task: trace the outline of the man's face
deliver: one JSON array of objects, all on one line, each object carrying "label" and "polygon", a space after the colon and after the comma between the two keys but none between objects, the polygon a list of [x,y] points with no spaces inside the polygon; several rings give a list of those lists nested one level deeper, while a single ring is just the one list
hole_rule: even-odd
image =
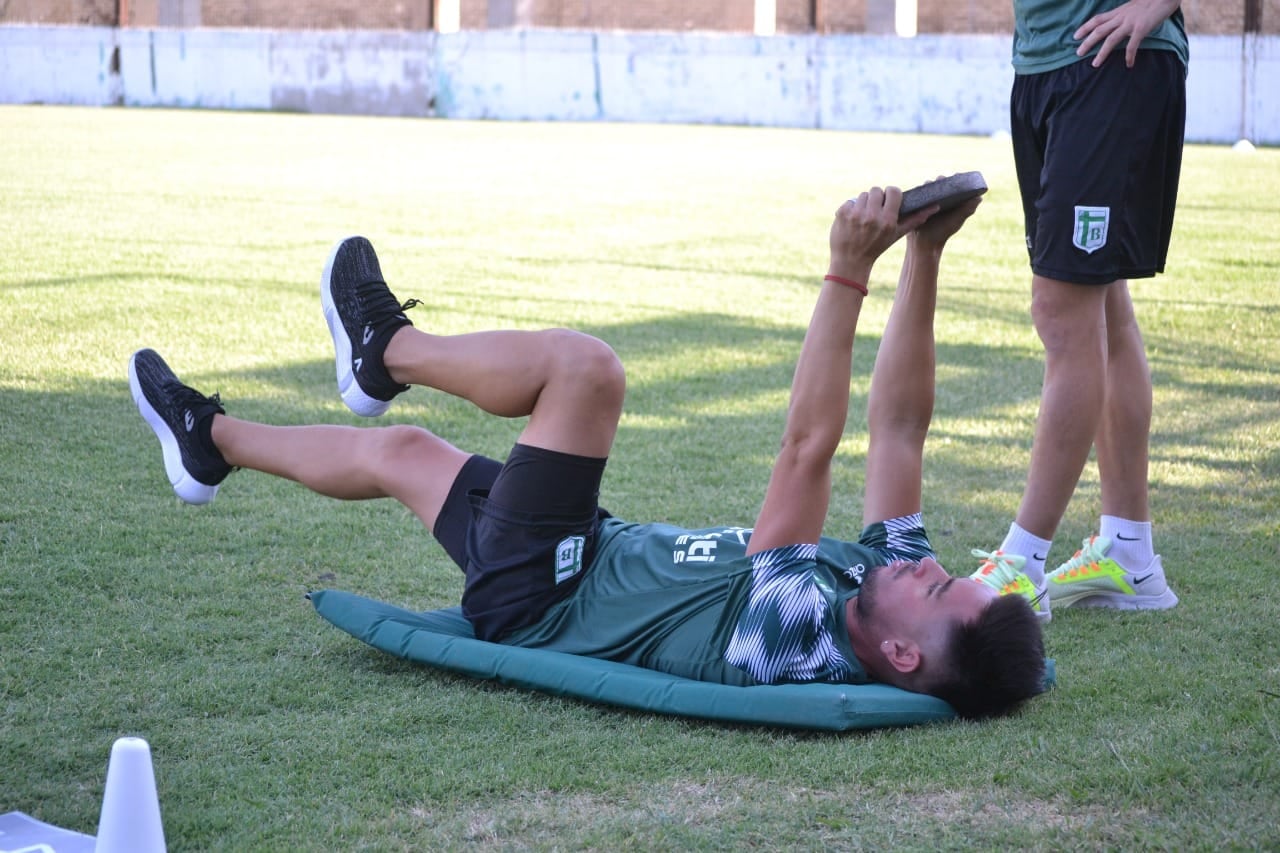
[{"label": "man's face", "polygon": [[881,636],[893,636],[927,645],[931,639],[941,637],[952,625],[975,620],[987,604],[997,596],[997,592],[984,584],[974,582],[966,578],[952,577],[932,558],[926,558],[917,563],[907,562],[893,564],[870,571],[854,604],[860,617],[876,627]]}]

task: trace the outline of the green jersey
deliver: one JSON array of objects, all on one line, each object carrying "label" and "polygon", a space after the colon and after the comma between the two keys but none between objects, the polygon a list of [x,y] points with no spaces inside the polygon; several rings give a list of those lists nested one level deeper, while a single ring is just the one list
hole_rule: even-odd
[{"label": "green jersey", "polygon": [[737,526],[690,530],[666,524],[636,524],[610,518],[601,523],[596,553],[575,592],[549,609],[538,623],[502,638],[505,643],[604,658],[700,680],[737,685],[817,681],[860,683],[869,680],[852,651],[844,607],[858,591],[867,570],[884,562],[874,550],[859,544],[823,537],[818,544],[790,546],[746,556],[751,531]]},{"label": "green jersey", "polygon": [[[1075,54],[1080,42],[1074,38],[1075,30],[1096,15],[1122,5],[1125,0],[1013,0],[1015,27],[1013,46],[1013,67],[1017,74],[1036,74],[1066,66],[1083,59]],[[1171,50],[1178,54],[1185,67],[1189,61],[1189,50],[1183,17],[1180,9],[1159,25],[1143,41],[1140,48]]]}]

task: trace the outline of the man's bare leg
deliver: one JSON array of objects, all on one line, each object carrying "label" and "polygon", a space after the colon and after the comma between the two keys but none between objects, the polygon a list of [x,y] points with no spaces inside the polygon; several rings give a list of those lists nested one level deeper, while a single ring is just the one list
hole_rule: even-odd
[{"label": "man's bare leg", "polygon": [[[441,337],[407,326],[397,331],[386,348],[385,365],[395,382],[424,385],[467,399],[491,414],[511,418],[530,416],[520,440],[529,445],[586,456],[607,457],[615,433],[622,402],[623,376],[612,350],[595,338],[565,330],[535,332],[503,331]],[[228,464],[291,479],[325,496],[349,500],[391,497],[406,505],[432,530],[455,477],[470,455],[424,429],[407,425],[372,428],[336,426],[269,426],[216,414],[210,435]]]},{"label": "man's bare leg", "polygon": [[1102,512],[1097,537],[1086,538],[1078,553],[1049,576],[1049,590],[1055,606],[1101,607],[1129,610],[1166,609],[1177,605],[1178,597],[1167,583],[1161,559],[1154,551],[1148,502],[1149,437],[1152,407],[1152,387],[1142,337],[1135,319],[1126,281],[1119,281],[1109,287],[1106,302],[1108,346],[1106,398],[1095,441],[1102,492]]},{"label": "man's bare leg", "polygon": [[1045,374],[1027,481],[1016,517],[998,551],[1026,558],[1024,570],[1033,583],[1041,588],[1051,543],[1081,476],[1101,419],[1105,395],[1107,352],[1105,302],[1109,286],[1090,286],[1057,281],[1037,275],[1033,277],[1032,317],[1045,349]]},{"label": "man's bare leg", "polygon": [[407,506],[431,531],[456,476],[470,455],[423,428],[407,425],[365,428],[333,425],[272,426],[215,414],[211,430],[212,440],[228,464],[292,480],[320,494],[340,500],[359,500],[390,497]]},{"label": "man's bare leg", "polygon": [[334,343],[339,394],[350,409],[363,416],[375,417],[385,412],[394,398],[415,383],[467,399],[488,412],[505,417],[530,417],[520,441],[531,446],[583,456],[606,458],[613,441],[625,391],[625,375],[611,348],[591,336],[567,330],[485,332],[442,337],[416,329],[405,313],[417,300],[401,303],[385,281],[376,252],[368,240],[359,236],[343,239],[333,246],[320,281],[321,306]]},{"label": "man's bare leg", "polygon": [[1140,522],[1149,521],[1148,469],[1149,441],[1152,412],[1152,382],[1142,335],[1135,317],[1126,281],[1118,281],[1109,290],[1106,305],[1108,352],[1105,404],[1095,441],[1101,482],[1103,513]]},{"label": "man's bare leg", "polygon": [[1016,519],[1020,527],[1046,540],[1052,540],[1082,473],[1101,419],[1105,394],[1107,356],[1105,299],[1108,288],[1067,283],[1036,276],[1033,280],[1032,317],[1045,348],[1045,376],[1025,491]]},{"label": "man's bare leg", "polygon": [[506,418],[530,417],[519,440],[524,444],[582,456],[607,457],[615,436],[625,393],[625,372],[610,346],[591,336],[564,329],[536,331],[494,331],[452,336],[435,336],[410,326],[399,330],[385,348],[384,363],[394,381],[437,389],[470,401],[486,412]]},{"label": "man's bare leg", "polygon": [[1149,503],[1149,447],[1152,411],[1152,382],[1142,335],[1135,316],[1127,282],[1121,281],[1111,287],[1107,301],[1108,359],[1107,393],[1102,420],[1095,440],[1101,487],[1101,519],[1098,532],[1112,543],[1108,555],[1131,571],[1145,573],[1155,557]]}]

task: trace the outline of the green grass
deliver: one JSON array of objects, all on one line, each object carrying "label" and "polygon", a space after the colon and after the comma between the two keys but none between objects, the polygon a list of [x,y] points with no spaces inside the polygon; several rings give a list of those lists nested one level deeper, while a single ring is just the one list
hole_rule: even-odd
[{"label": "green grass", "polygon": [[[1273,588],[1280,554],[1280,152],[1189,147],[1169,275],[1133,284],[1157,386],[1151,476],[1159,548],[1183,605],[1159,615],[1064,611],[1046,631],[1061,685],[1012,720],[827,736],[713,725],[593,707],[415,668],[367,648],[314,616],[303,591],[331,585],[421,610],[456,603],[461,577],[405,511],[391,503],[339,504],[254,473],[235,473],[211,507],[182,507],[166,485],[157,446],[126,392],[126,359],[138,346],[156,346],[193,385],[221,392],[235,414],[276,423],[353,422],[334,394],[330,345],[317,302],[318,274],[332,240],[357,230],[373,238],[397,294],[426,299],[414,321],[438,332],[571,324],[609,339],[629,366],[630,399],[604,489],[606,505],[625,517],[704,524],[753,520],[781,427],[791,371],[824,264],[830,214],[852,191],[980,168],[992,187],[982,211],[948,250],[938,316],[939,398],[926,473],[926,518],[945,564],[967,570],[969,548],[997,543],[1020,498],[1040,384],[1042,358],[1027,312],[1029,281],[1007,141],[761,129],[471,123],[284,115],[2,107],[0,141],[0,812],[18,809],[58,825],[94,834],[111,742],[126,733],[146,736],[152,747],[171,850],[413,850],[439,848],[1080,848],[1209,850],[1274,847],[1280,837],[1280,608]],[[896,278],[897,249],[876,272],[855,359],[854,403],[828,533],[856,533],[867,377]],[[504,455],[520,425],[484,417],[458,402],[415,389],[386,420],[425,424],[469,449]],[[1063,560],[1099,513],[1096,468],[1088,468],[1052,558]]]}]

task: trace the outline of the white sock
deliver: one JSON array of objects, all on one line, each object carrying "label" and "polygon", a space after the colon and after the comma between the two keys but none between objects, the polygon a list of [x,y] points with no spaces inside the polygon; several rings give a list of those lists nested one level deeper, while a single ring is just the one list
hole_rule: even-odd
[{"label": "white sock", "polygon": [[1152,539],[1151,523],[1134,521],[1102,514],[1100,524],[1100,534],[1110,539],[1112,544],[1107,556],[1113,559],[1128,571],[1133,572],[1140,571],[1150,564],[1154,558]]},{"label": "white sock", "polygon": [[1023,556],[1026,560],[1024,571],[1034,583],[1039,584],[1043,581],[1045,573],[1045,565],[1052,542],[1039,537],[1023,529],[1015,522],[1011,526],[999,550],[1005,553]]}]

